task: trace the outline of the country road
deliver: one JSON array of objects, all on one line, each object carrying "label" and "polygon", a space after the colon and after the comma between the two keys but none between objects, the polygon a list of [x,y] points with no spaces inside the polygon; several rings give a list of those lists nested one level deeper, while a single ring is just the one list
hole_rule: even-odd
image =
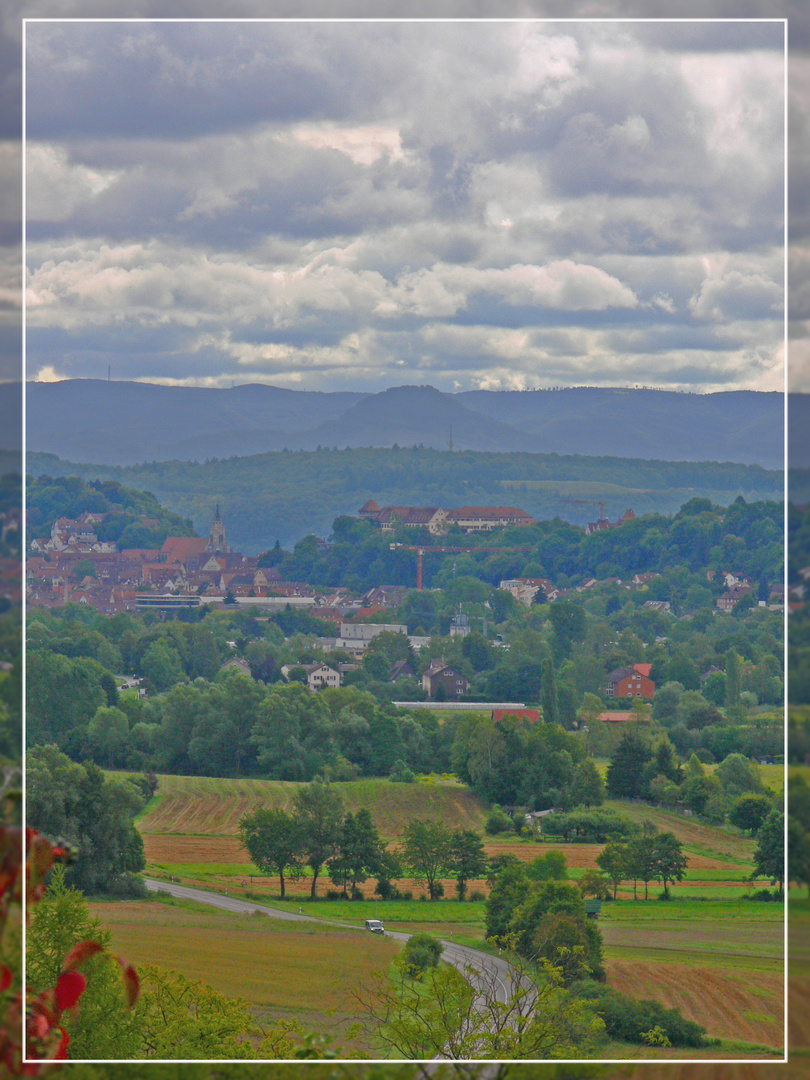
[{"label": "country road", "polygon": [[[229,895],[147,878],[145,883],[148,890],[154,892],[166,892],[177,897],[211,905],[230,912],[248,914],[259,912],[273,918],[290,921],[320,923],[326,926],[336,926],[360,932],[365,932],[353,924],[320,919],[313,916],[285,911]],[[513,973],[510,965],[504,959],[440,938],[443,948],[442,958],[465,974],[465,969],[472,967],[489,982],[496,984],[498,1001],[508,1002]],[[405,942],[411,936],[408,932],[386,930],[386,936]]]}]

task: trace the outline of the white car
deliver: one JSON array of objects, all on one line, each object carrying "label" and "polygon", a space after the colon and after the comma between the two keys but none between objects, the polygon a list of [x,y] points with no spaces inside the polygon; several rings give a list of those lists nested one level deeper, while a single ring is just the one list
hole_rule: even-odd
[{"label": "white car", "polygon": [[373,933],[384,934],[384,926],[382,921],[375,919],[365,920],[365,929]]}]

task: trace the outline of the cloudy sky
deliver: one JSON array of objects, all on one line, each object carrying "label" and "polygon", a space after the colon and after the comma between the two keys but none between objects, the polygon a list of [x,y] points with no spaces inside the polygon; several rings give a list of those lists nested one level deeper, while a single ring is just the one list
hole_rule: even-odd
[{"label": "cloudy sky", "polygon": [[784,377],[784,43],[782,22],[523,22],[29,22],[27,26],[27,378],[111,377],[204,386],[257,382],[307,389],[375,390],[404,383],[428,383],[445,390],[573,385],[644,385],[691,390],[782,389]]}]

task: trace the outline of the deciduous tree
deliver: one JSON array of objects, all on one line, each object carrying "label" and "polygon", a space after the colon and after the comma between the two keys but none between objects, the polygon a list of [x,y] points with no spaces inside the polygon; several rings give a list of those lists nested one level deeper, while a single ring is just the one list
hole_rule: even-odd
[{"label": "deciduous tree", "polygon": [[404,861],[412,870],[415,878],[424,882],[427,886],[430,899],[436,899],[440,894],[441,884],[438,879],[441,873],[448,870],[451,857],[451,833],[443,823],[430,820],[411,819],[402,834],[402,852]]},{"label": "deciduous tree", "polygon": [[298,788],[294,797],[295,815],[302,831],[302,842],[306,861],[312,871],[311,898],[315,897],[319,873],[323,863],[338,853],[343,815],[343,801],[340,793],[319,776],[309,784]]},{"label": "deciduous tree", "polygon": [[253,812],[243,815],[238,822],[237,833],[242,848],[247,851],[256,867],[264,874],[278,874],[281,898],[285,898],[285,874],[288,868],[296,869],[303,849],[303,836],[299,821],[281,808],[258,807]]}]

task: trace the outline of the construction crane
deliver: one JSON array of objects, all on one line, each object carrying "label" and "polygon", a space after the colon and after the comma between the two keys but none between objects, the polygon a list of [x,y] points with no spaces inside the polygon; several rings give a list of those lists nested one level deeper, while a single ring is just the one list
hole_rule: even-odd
[{"label": "construction crane", "polygon": [[599,522],[606,521],[604,509],[605,505],[605,502],[601,500],[596,501],[590,500],[584,500],[560,497],[558,501],[577,504],[599,506],[600,510]]},{"label": "construction crane", "polygon": [[536,553],[536,547],[458,546],[407,545],[393,541],[390,545],[390,550],[416,551],[417,555],[417,590],[423,590],[423,554],[443,554],[476,553],[480,552],[489,553]]}]

